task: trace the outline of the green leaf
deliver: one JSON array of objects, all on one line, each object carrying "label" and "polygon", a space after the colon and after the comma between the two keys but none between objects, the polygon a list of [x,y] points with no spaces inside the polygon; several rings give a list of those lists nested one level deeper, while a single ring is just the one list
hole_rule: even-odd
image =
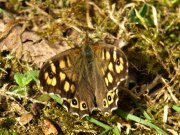
[{"label": "green leaf", "polygon": [[50,98],[51,98],[49,94],[44,94],[42,95],[41,95],[35,99],[39,100],[37,101],[42,101],[42,102],[50,100]]},{"label": "green leaf", "polygon": [[112,129],[112,127],[110,127],[110,126],[103,123],[95,119],[88,116],[86,116],[86,119],[91,122],[105,129],[104,131],[99,134],[101,135],[105,134]]},{"label": "green leaf", "polygon": [[37,82],[38,82],[38,78],[37,80],[38,75],[38,71],[31,71],[24,73],[25,74],[19,73],[19,72],[14,75],[14,79],[19,86],[21,87],[25,87],[27,85],[33,80]]},{"label": "green leaf", "polygon": [[120,133],[117,127],[115,126],[116,127],[112,127],[97,120],[88,116],[86,116],[86,119],[91,122],[103,128],[105,130],[98,135],[106,135],[107,133],[108,132],[112,130],[113,134],[114,135],[120,135]]},{"label": "green leaf", "polygon": [[180,112],[180,106],[176,105],[173,105],[172,107],[176,112]]},{"label": "green leaf", "polygon": [[30,71],[24,74],[29,77],[33,80],[37,82],[38,82],[38,78],[37,80],[39,72],[40,71],[35,70],[31,70],[33,71]]},{"label": "green leaf", "polygon": [[26,87],[14,86],[12,89],[13,93],[19,94],[22,95],[26,95],[27,93],[27,88]]},{"label": "green leaf", "polygon": [[152,119],[148,113],[144,110],[145,109],[141,107],[134,98],[130,97],[134,104],[139,108],[141,112],[144,116],[144,117],[150,121],[152,120]]},{"label": "green leaf", "polygon": [[7,129],[5,128],[0,127],[0,135],[9,135],[9,133]]},{"label": "green leaf", "polygon": [[58,96],[54,94],[50,94],[49,96],[53,99],[56,100],[54,101],[62,105],[63,101],[63,99]]},{"label": "green leaf", "polygon": [[119,109],[115,112],[118,114],[118,115],[128,120],[131,120],[136,122],[150,127],[151,128],[155,129],[159,134],[168,135],[168,133],[167,133],[163,130],[149,121],[150,120],[145,120],[140,118],[136,116],[123,111]]},{"label": "green leaf", "polygon": [[148,12],[148,8],[147,4],[144,3],[140,10],[139,11],[139,12],[142,17],[145,17],[146,16]]},{"label": "green leaf", "polygon": [[12,135],[19,135],[15,132],[13,132]]},{"label": "green leaf", "polygon": [[25,79],[23,74],[22,74],[18,72],[19,73],[17,73],[14,75],[14,79],[19,86],[24,87],[25,86],[24,83],[24,79]]}]

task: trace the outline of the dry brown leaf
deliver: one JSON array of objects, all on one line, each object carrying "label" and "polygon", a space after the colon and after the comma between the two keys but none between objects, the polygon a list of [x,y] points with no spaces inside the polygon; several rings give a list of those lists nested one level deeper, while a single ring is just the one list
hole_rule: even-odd
[{"label": "dry brown leaf", "polygon": [[29,113],[26,113],[22,114],[20,118],[18,119],[19,123],[21,126],[25,125],[31,121],[33,117],[33,115],[32,114],[28,112]]}]

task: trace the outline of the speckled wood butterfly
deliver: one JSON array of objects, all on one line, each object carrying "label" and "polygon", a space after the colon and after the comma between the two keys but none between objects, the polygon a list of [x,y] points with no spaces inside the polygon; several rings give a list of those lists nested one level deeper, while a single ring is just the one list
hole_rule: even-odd
[{"label": "speckled wood butterfly", "polygon": [[92,111],[96,109],[100,110],[104,114],[108,114],[117,109],[118,95],[118,87],[122,81],[127,80],[128,70],[128,65],[127,60],[125,55],[118,47],[111,45],[103,43],[96,43],[92,45],[87,43],[81,46],[83,47],[74,48],[70,49],[55,56],[46,62],[40,71],[40,75],[39,76],[41,84],[45,92],[57,94],[63,98],[63,105],[67,110],[73,114],[80,116],[81,118],[92,113]]}]

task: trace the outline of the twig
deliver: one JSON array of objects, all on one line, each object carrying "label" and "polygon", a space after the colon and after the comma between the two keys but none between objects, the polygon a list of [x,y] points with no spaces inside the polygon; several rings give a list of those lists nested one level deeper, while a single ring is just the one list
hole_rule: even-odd
[{"label": "twig", "polygon": [[35,99],[25,96],[19,94],[15,94],[17,93],[7,91],[7,92],[4,93],[11,96],[21,97],[20,98],[26,99],[34,103],[38,103],[46,105],[48,104],[45,102],[39,101]]}]

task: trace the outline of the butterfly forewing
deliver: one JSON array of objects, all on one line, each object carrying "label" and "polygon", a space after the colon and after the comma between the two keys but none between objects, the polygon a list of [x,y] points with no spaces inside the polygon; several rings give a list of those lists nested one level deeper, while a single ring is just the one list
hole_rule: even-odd
[{"label": "butterfly forewing", "polygon": [[81,60],[80,54],[80,48],[73,48],[75,49],[71,49],[57,55],[53,57],[45,63],[40,71],[39,77],[41,82],[42,87],[43,85],[43,90],[49,93],[59,94],[62,98],[72,98],[76,89],[75,82],[78,75],[77,73],[78,73],[74,67],[79,65]]},{"label": "butterfly forewing", "polygon": [[[112,90],[116,89],[121,82],[127,79],[128,71],[128,66],[127,59],[124,53],[118,47],[111,45],[105,44],[107,45],[101,44],[97,44],[99,45],[94,45],[93,47],[95,51],[95,56],[97,63],[98,66],[103,76],[105,82],[108,89],[108,90]],[[97,49],[98,48],[100,49]]]},{"label": "butterfly forewing", "polygon": [[120,84],[122,82],[127,79],[128,70],[127,66],[128,66],[126,57],[124,54],[118,47],[110,45],[104,44],[106,45],[102,44],[99,43],[92,46],[95,54],[95,61],[94,61],[97,68],[96,69],[97,73],[96,71],[97,83],[96,81],[97,87],[96,85],[97,88],[94,93],[95,93],[96,101],[98,108],[104,113],[110,113],[114,110],[117,109],[117,103],[119,99],[118,93],[118,89],[117,88]]}]

